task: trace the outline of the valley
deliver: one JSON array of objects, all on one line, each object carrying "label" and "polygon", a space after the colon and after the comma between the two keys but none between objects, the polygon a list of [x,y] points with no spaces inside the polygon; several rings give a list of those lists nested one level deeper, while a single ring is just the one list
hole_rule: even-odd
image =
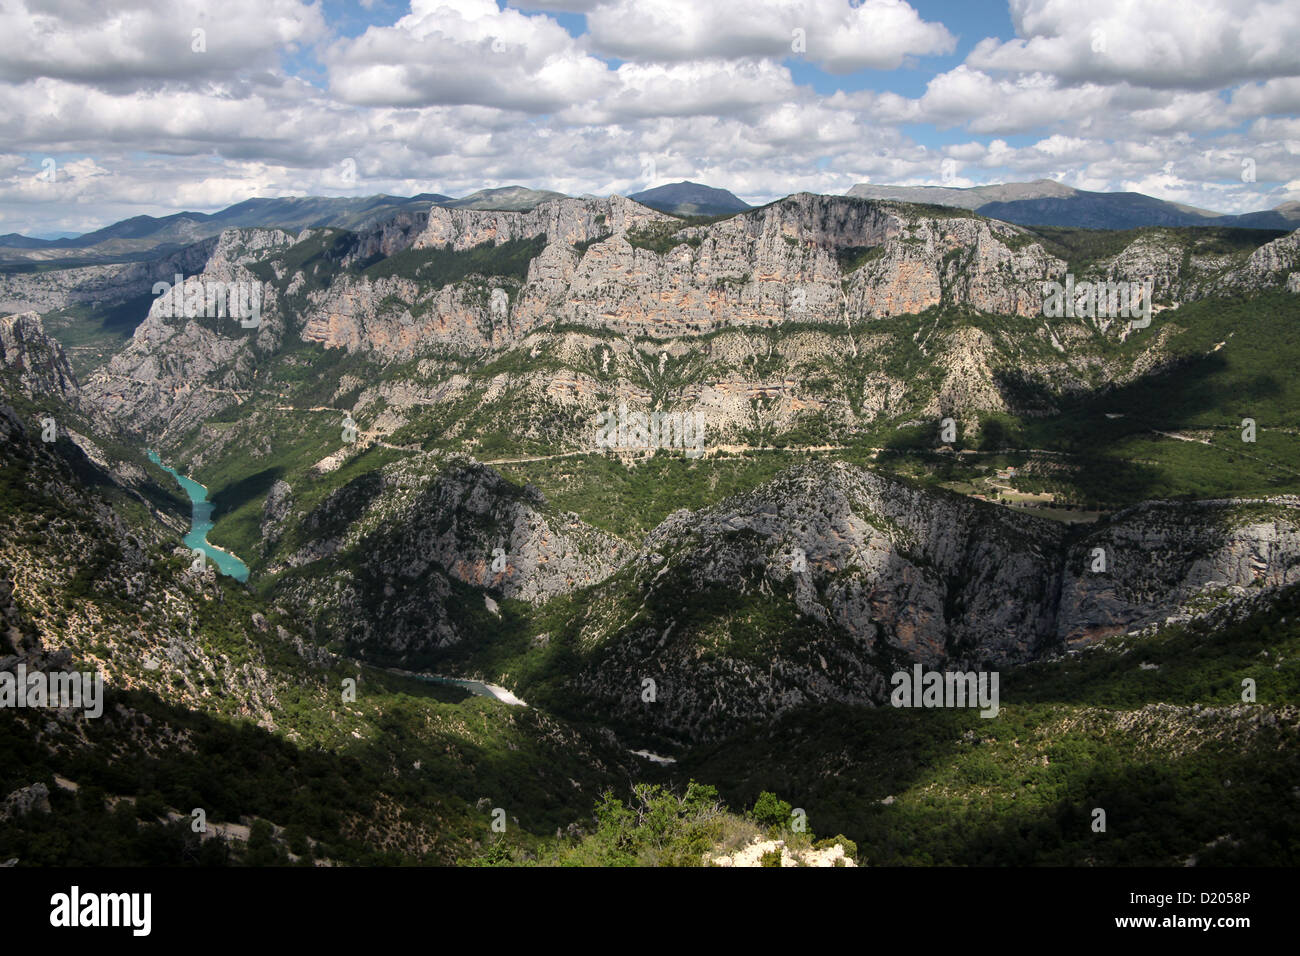
[{"label": "valley", "polygon": [[155,452],[148,451],[147,456],[150,461],[172,475],[189,497],[192,511],[191,526],[183,541],[192,550],[202,551],[216,565],[219,572],[230,576],[239,581],[248,580],[248,567],[234,555],[213,546],[207,540],[207,534],[212,528],[211,512],[213,507],[207,500],[207,491],[202,485],[164,465]]},{"label": "valley", "polygon": [[[519,209],[411,203],[329,226],[242,222],[124,264],[0,269],[4,502],[0,547],[6,662],[101,669],[110,698],[103,722],[17,711],[0,736],[0,796],[45,786],[50,806],[0,834],[0,855],[32,863],[452,864],[697,863],[775,834],[810,853],[821,836],[859,865],[1292,863],[1300,710],[1300,232],[1219,226],[1092,230],[1017,225],[956,207],[801,192],[764,206],[714,210],[712,193],[686,193],[705,213],[674,214],[625,198],[519,197]],[[891,707],[890,675],[913,668],[998,674],[997,714]],[[263,312],[255,329],[221,317],[172,315],[140,295],[178,269],[188,282],[257,283]],[[1066,276],[1152,285],[1150,327],[1093,315],[1046,315],[1043,286]],[[657,426],[612,448],[601,423],[623,405]],[[648,846],[623,813],[671,815],[673,840]],[[112,832],[95,850],[68,850],[59,833]],[[226,828],[199,839],[186,827],[191,806]],[[679,423],[695,415],[704,426],[697,458]],[[1113,822],[1103,839],[1089,825],[1099,805]],[[812,832],[789,829],[793,809],[803,810]]]}]

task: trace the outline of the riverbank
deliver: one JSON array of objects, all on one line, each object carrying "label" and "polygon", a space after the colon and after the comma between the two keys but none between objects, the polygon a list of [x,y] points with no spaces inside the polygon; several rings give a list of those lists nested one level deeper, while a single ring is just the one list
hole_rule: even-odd
[{"label": "riverbank", "polygon": [[207,498],[207,487],[163,463],[155,450],[145,450],[149,460],[174,477],[190,499],[192,508],[191,529],[183,538],[184,544],[192,550],[201,550],[217,567],[220,572],[241,582],[246,582],[250,574],[247,565],[233,553],[211,544],[206,537],[213,526],[212,515],[213,505]]},{"label": "riverbank", "polygon": [[509,690],[498,685],[476,680],[454,678],[419,672],[412,672],[394,668],[385,668],[391,673],[432,683],[438,683],[460,687],[479,696],[490,697],[508,705],[528,707],[527,703],[516,696]]}]

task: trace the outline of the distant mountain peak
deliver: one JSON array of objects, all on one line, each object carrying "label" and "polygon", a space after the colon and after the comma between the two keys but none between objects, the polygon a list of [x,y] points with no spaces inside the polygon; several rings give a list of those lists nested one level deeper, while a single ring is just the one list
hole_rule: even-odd
[{"label": "distant mountain peak", "polygon": [[1118,230],[1147,227],[1213,226],[1247,228],[1292,229],[1300,215],[1300,204],[1238,215],[1228,215],[1135,192],[1102,192],[1082,190],[1053,180],[1041,179],[1030,182],[966,187],[857,184],[847,194],[859,198],[933,204],[971,210],[988,217],[1026,226],[1057,226]]},{"label": "distant mountain peak", "polygon": [[746,211],[752,207],[727,190],[687,181],[682,181],[656,187],[629,195],[629,199],[659,211],[675,215],[716,215]]},{"label": "distant mountain peak", "polygon": [[937,186],[904,186],[865,184],[857,184],[849,190],[848,195],[860,198],[889,200],[944,205],[974,210],[990,202],[1003,202],[1045,198],[1065,198],[1078,193],[1074,188],[1051,179],[1041,179],[1030,182],[1001,184],[969,187]]},{"label": "distant mountain peak", "polygon": [[530,210],[544,202],[552,200],[566,198],[564,193],[546,190],[539,190],[517,185],[500,187],[484,188],[459,199],[447,200],[437,204],[453,208],[523,211]]}]

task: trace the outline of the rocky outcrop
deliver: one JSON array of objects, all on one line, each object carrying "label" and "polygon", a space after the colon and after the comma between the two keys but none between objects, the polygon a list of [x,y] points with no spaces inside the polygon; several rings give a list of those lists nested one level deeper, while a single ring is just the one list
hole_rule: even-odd
[{"label": "rocky outcrop", "polygon": [[811,700],[884,704],[891,670],[917,663],[939,670],[999,670],[1183,614],[1200,614],[1247,587],[1276,587],[1300,581],[1300,499],[1143,505],[1122,513],[1076,542],[1060,524],[994,505],[918,489],[895,479],[839,463],[824,467],[798,467],[754,491],[702,511],[675,513],[653,531],[625,574],[599,589],[588,605],[615,611],[583,622],[584,641],[596,647],[570,686],[597,711],[673,739],[712,739]]},{"label": "rocky outcrop", "polygon": [[1202,238],[1197,230],[1181,231],[1154,230],[1140,235],[1119,254],[1099,264],[1100,277],[1116,281],[1151,282],[1155,302],[1172,304],[1217,295],[1251,294],[1273,287],[1290,288],[1291,276],[1300,270],[1300,230],[1263,244],[1247,254],[1243,251],[1227,251],[1210,236]]},{"label": "rocky outcrop", "polygon": [[48,786],[40,781],[29,786],[18,789],[8,795],[0,804],[0,823],[33,813],[50,813],[49,792]]},{"label": "rocky outcrop", "polygon": [[78,386],[70,364],[61,346],[46,333],[39,315],[34,312],[27,312],[0,318],[0,368],[12,376],[20,390],[30,398],[38,396],[53,397],[75,405],[78,397]]},{"label": "rocky outcrop", "polygon": [[[803,193],[717,222],[693,226],[623,198],[554,200],[523,212],[434,207],[426,213],[405,212],[354,235],[310,229],[295,237],[277,230],[231,230],[201,245],[205,257],[196,280],[259,276],[266,279],[266,319],[255,335],[194,320],[169,320],[152,310],[132,341],[86,388],[90,399],[116,421],[144,432],[162,446],[244,398],[256,364],[300,340],[389,362],[499,354],[560,323],[663,342],[664,352],[695,343],[706,333],[782,325],[841,326],[860,336],[863,321],[951,306],[997,315],[1038,316],[1043,311],[1043,281],[1063,279],[1068,267],[1023,228],[963,213],[937,214],[929,207]],[[1128,376],[1089,339],[1097,331],[1124,336],[1128,324],[1102,319],[1044,321],[1039,337],[1062,359],[1045,364],[1032,341],[1007,342],[992,330],[916,331],[916,346],[944,363],[944,379],[934,395],[923,376],[909,383],[892,372],[866,370],[851,396],[810,394],[809,376],[759,377],[733,367],[685,383],[675,401],[706,404],[735,429],[745,427],[752,397],[775,400],[774,421],[787,423],[810,409],[848,427],[895,407],[910,386],[926,385],[909,415],[976,409],[1017,412],[1001,371],[1026,359],[1040,367],[1052,390],[1079,390]],[[1158,307],[1206,294],[1285,284],[1296,261],[1296,233],[1253,251],[1228,252],[1179,231],[1143,233],[1114,257],[1094,263],[1078,280],[1153,281]],[[420,278],[418,254],[387,272],[369,269],[383,257],[437,250],[481,257],[486,246],[541,239],[521,279],[517,262],[495,274]],[[569,369],[540,388],[561,405],[593,386],[584,369]],[[888,342],[874,348],[883,367],[899,343]],[[834,367],[810,378],[822,385],[844,372]],[[646,382],[624,381],[617,388],[651,394]],[[1031,411],[1042,412],[1052,401],[1041,396]],[[835,367],[833,353],[814,360]]]},{"label": "rocky outcrop", "polygon": [[943,303],[968,306],[983,312],[1028,316],[1042,313],[1041,281],[1057,279],[1065,274],[1065,263],[1046,253],[1038,243],[1023,243],[1024,232],[1005,223],[968,218],[905,218],[899,214],[899,229],[883,246],[881,253],[848,277],[846,309],[851,317],[876,317],[918,313]]},{"label": "rocky outcrop", "polygon": [[1235,278],[1237,284],[1250,288],[1256,288],[1288,281],[1293,272],[1300,270],[1300,229],[1262,246],[1251,254],[1245,266]]},{"label": "rocky outcrop", "polygon": [[190,317],[174,314],[166,295],[154,299],[146,319],[137,327],[129,344],[111,360],[107,368],[93,374],[83,389],[87,399],[100,412],[129,430],[147,435],[166,448],[169,433],[180,434],[197,427],[231,405],[242,401],[259,356],[277,348],[284,336],[286,319],[279,309],[273,287],[248,267],[293,244],[295,238],[278,230],[229,230],[204,244],[207,255],[201,272],[185,279],[182,287],[186,296],[213,283],[241,282],[261,289],[261,322],[256,328],[244,329],[238,317]]},{"label": "rocky outcrop", "polygon": [[1072,548],[1065,561],[1056,633],[1063,643],[1074,647],[1157,622],[1197,601],[1256,587],[1275,588],[1300,581],[1300,498],[1286,497],[1263,501],[1229,500],[1188,503],[1145,503],[1120,513]]},{"label": "rocky outcrop", "polygon": [[[952,495],[929,493],[883,475],[838,463],[827,466],[794,468],[756,490],[702,511],[674,513],[650,534],[626,574],[590,602],[590,606],[624,608],[584,625],[585,640],[597,646],[570,686],[595,709],[672,739],[710,740],[812,700],[876,704],[888,697],[888,675],[896,665],[997,667],[1032,659],[1053,647],[1059,561],[1064,537],[1062,526]],[[645,680],[654,681],[654,702],[644,699]]]},{"label": "rocky outcrop", "polygon": [[[333,527],[346,513],[351,513],[346,531],[340,538],[339,551],[360,548],[369,569],[398,581],[416,579],[434,564],[462,583],[495,591],[504,596],[533,602],[600,581],[619,565],[628,552],[623,543],[584,524],[573,515],[552,513],[540,493],[528,485],[521,491],[492,470],[463,457],[422,456],[384,468],[365,488],[345,487],[304,518],[306,529]],[[290,557],[289,564],[301,565],[300,558]]]},{"label": "rocky outcrop", "polygon": [[389,357],[407,357],[439,346],[463,353],[503,345],[515,339],[517,326],[511,323],[509,306],[494,312],[491,296],[493,286],[460,284],[431,287],[398,276],[372,280],[344,274],[325,290],[311,295],[307,318],[300,332],[302,340],[355,352],[367,352]]},{"label": "rocky outcrop", "polygon": [[1176,241],[1172,235],[1156,232],[1140,236],[1105,265],[1105,279],[1117,282],[1152,282],[1153,301],[1178,301],[1186,299],[1191,289],[1183,273],[1184,250],[1181,242]]},{"label": "rocky outcrop", "polygon": [[764,858],[778,857],[780,867],[856,867],[857,863],[847,855],[843,844],[837,843],[821,848],[812,847],[798,848],[787,846],[784,840],[767,840],[756,838],[733,853],[709,856],[709,865],[720,867],[759,867],[765,865]]},{"label": "rocky outcrop", "polygon": [[[526,213],[434,208],[410,247],[460,249],[544,236],[547,244],[531,263],[522,288],[494,281],[423,290],[416,283],[344,278],[314,299],[304,338],[333,346],[404,356],[434,345],[460,348],[501,347],[545,323],[557,320],[653,336],[702,333],[726,326],[799,322],[831,322],[918,312],[940,303],[963,304],[985,311],[1028,315],[1041,308],[1041,292],[1032,282],[1061,275],[1065,266],[1011,225],[968,217],[917,218],[911,207],[802,193],[766,207],[705,226],[690,226],[622,198],[549,201]],[[493,310],[488,293],[494,286],[509,291],[509,309]],[[864,265],[853,263],[868,248],[880,253]]]},{"label": "rocky outcrop", "polygon": [[[969,218],[918,219],[905,207],[800,193],[775,204],[710,225],[680,229],[671,239],[681,241],[663,253],[637,246],[635,236],[616,235],[587,249],[567,283],[567,296],[547,303],[569,320],[658,336],[712,330],[723,326],[788,322],[831,322],[918,312],[946,301],[988,311],[1030,315],[1041,307],[1041,295],[1029,283],[1063,272],[1064,264],[1047,255],[1037,244],[1019,244],[1022,231],[1008,225]],[[877,250],[875,257],[855,267],[858,250]]]},{"label": "rocky outcrop", "polygon": [[628,229],[658,222],[673,222],[673,218],[620,196],[612,196],[605,199],[562,199],[544,203],[529,211],[491,211],[435,207],[429,211],[426,228],[413,240],[412,248],[450,247],[458,251],[489,243],[498,245],[508,241],[545,235],[548,244],[571,245],[611,234],[624,234]]},{"label": "rocky outcrop", "polygon": [[[772,587],[787,587],[799,612],[844,631],[868,654],[880,647],[900,650],[911,660],[934,664],[969,651],[985,660],[1013,661],[1031,658],[1052,639],[1055,584],[1048,570],[1062,541],[1061,526],[1006,509],[978,505],[958,496],[927,492],[878,473],[836,462],[824,468],[796,468],[749,494],[698,513],[678,512],[654,530],[645,543],[646,553],[677,554],[691,563],[693,580],[729,588],[732,568],[759,558]],[[808,570],[793,571],[796,553]]]},{"label": "rocky outcrop", "polygon": [[0,272],[0,312],[34,310],[42,313],[71,306],[98,306],[118,303],[149,294],[155,281],[172,282],[176,273],[191,274],[200,271],[218,241],[214,237],[147,261],[25,272]]},{"label": "rocky outcrop", "polygon": [[284,527],[293,505],[293,498],[291,486],[282,480],[276,480],[272,485],[263,504],[260,532],[263,540],[263,552],[273,549],[278,543],[284,531]]},{"label": "rocky outcrop", "polygon": [[[512,486],[495,472],[462,456],[421,455],[370,473],[336,491],[302,519],[297,549],[274,560],[307,573],[287,575],[280,588],[286,600],[318,613],[328,608],[331,631],[362,649],[384,656],[421,654],[458,643],[465,636],[467,623],[457,604],[470,586],[504,597],[536,602],[599,582],[619,567],[630,551],[624,543],[583,523],[574,515],[553,512],[536,489]],[[320,569],[356,568],[331,578],[323,591],[317,587]]]}]

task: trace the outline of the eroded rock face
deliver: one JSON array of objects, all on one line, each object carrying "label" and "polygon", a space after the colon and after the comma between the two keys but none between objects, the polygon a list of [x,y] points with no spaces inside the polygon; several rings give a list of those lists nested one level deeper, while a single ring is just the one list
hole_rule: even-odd
[{"label": "eroded rock face", "polygon": [[1269,280],[1276,281],[1278,274],[1287,274],[1300,267],[1300,229],[1264,245],[1251,254],[1244,271],[1248,276],[1259,279],[1262,285]]},{"label": "eroded rock face", "polygon": [[[594,652],[572,686],[596,706],[660,734],[697,740],[714,738],[812,700],[878,704],[888,698],[888,678],[895,665],[996,667],[1031,659],[1055,645],[1054,622],[1062,526],[994,506],[980,507],[958,496],[932,494],[879,474],[837,463],[792,469],[757,489],[704,511],[674,513],[649,535],[632,565],[637,575],[625,599],[647,608],[630,628],[614,615],[609,632],[592,625]],[[743,636],[754,619],[766,621],[756,646]],[[642,681],[656,681],[654,706],[644,703]],[[692,603],[681,603],[688,587]]]},{"label": "eroded rock face", "polygon": [[1158,300],[1180,300],[1186,297],[1188,290],[1182,270],[1184,251],[1179,243],[1171,241],[1168,235],[1153,233],[1138,238],[1106,265],[1105,278],[1109,280],[1141,283],[1149,280],[1152,284],[1153,297]]},{"label": "eroded rock face", "polygon": [[[634,246],[619,234],[588,249],[575,269],[564,301],[555,303],[569,321],[601,324],[623,331],[660,335],[710,330],[729,325],[840,321],[918,312],[944,301],[1010,314],[1034,314],[1041,306],[1041,293],[1029,283],[1062,273],[1065,265],[1031,243],[1014,252],[1006,243],[1023,234],[1016,227],[966,218],[914,219],[905,208],[801,193],[773,205],[711,225],[680,230],[681,243],[663,254]],[[875,247],[880,253],[850,273],[844,272],[837,253]]]},{"label": "eroded rock face", "polygon": [[[1027,658],[1050,639],[1054,582],[1041,571],[1051,566],[1062,535],[1060,527],[1007,509],[976,507],[962,498],[925,492],[883,475],[838,463],[819,469],[797,468],[750,494],[701,513],[680,512],[666,520],[647,539],[645,549],[662,553],[688,551],[695,578],[731,587],[727,569],[747,560],[759,542],[767,578],[775,585],[789,585],[800,612],[840,628],[870,652],[880,645],[893,647],[926,664],[944,661],[958,648],[971,648],[992,659]],[[800,578],[791,568],[797,548],[810,573]],[[719,550],[716,543],[735,537],[735,547]]]},{"label": "eroded rock face", "polygon": [[[1041,291],[1032,281],[1061,275],[1065,265],[1026,241],[1018,227],[968,218],[915,218],[908,207],[799,193],[778,203],[710,225],[690,226],[623,198],[553,201],[526,212],[434,208],[408,247],[464,249],[544,236],[545,247],[530,263],[524,284],[491,279],[434,288],[401,279],[370,280],[346,275],[312,297],[302,338],[331,346],[404,357],[429,348],[471,349],[506,346],[550,321],[587,324],[630,334],[689,335],[734,325],[832,321],[916,312],[945,301],[991,311],[1030,315],[1041,307]],[[411,223],[362,235],[358,248],[392,254],[419,224]],[[877,258],[846,274],[836,253],[874,248],[882,250]],[[493,289],[508,293],[508,308],[492,307]],[[657,235],[662,251],[645,247],[644,236]]]},{"label": "eroded rock face", "polygon": [[50,396],[75,404],[78,394],[78,386],[70,364],[61,346],[46,333],[39,315],[34,312],[26,312],[0,318],[0,366],[13,377],[21,391],[29,397]]},{"label": "eroded rock face", "polygon": [[1042,313],[1041,281],[1057,279],[1065,274],[1065,263],[1046,253],[1038,243],[1020,244],[1021,230],[1004,223],[963,218],[905,219],[900,216],[900,230],[886,242],[881,254],[851,275],[847,303],[849,315],[872,317],[917,313],[945,302],[967,305],[984,312],[1028,316]]},{"label": "eroded rock face", "polygon": [[707,857],[710,865],[721,867],[762,867],[764,857],[774,854],[778,854],[781,867],[856,867],[857,863],[847,855],[843,844],[836,844],[821,849],[811,848],[800,850],[786,846],[784,841],[757,838],[730,855],[724,854]]},{"label": "eroded rock face", "polygon": [[[885,704],[891,670],[919,663],[937,670],[1000,670],[1116,633],[1135,630],[1178,613],[1198,613],[1248,586],[1276,587],[1300,580],[1300,498],[1139,506],[1071,544],[1062,525],[998,506],[920,490],[894,479],[839,463],[819,468],[796,468],[754,491],[700,512],[678,512],[654,530],[630,565],[636,578],[622,598],[643,608],[631,626],[618,614],[585,628],[595,649],[572,686],[598,709],[662,735],[712,739],[810,700]],[[747,642],[747,621],[768,622],[757,646]],[[1093,548],[1106,551],[1105,571],[1093,572]],[[647,678],[655,682],[655,704],[647,706],[642,691]],[[678,597],[689,590],[692,603],[686,607]],[[604,593],[592,605],[619,599]]]},{"label": "eroded rock face", "polygon": [[672,222],[672,218],[621,196],[612,196],[606,199],[562,199],[544,203],[529,211],[492,211],[435,207],[430,210],[425,228],[413,241],[411,247],[415,249],[450,246],[458,251],[487,243],[500,244],[507,241],[545,235],[549,244],[571,245],[611,234],[622,234],[628,229],[656,222]]},{"label": "eroded rock face", "polygon": [[1075,647],[1161,620],[1203,593],[1220,593],[1247,587],[1278,587],[1300,581],[1300,499],[1285,497],[1263,502],[1228,500],[1177,504],[1153,502],[1127,509],[1072,549],[1066,559],[1056,629],[1060,641]]},{"label": "eroded rock face", "polygon": [[386,277],[374,281],[344,274],[323,292],[313,294],[301,334],[302,340],[355,352],[375,352],[384,356],[407,357],[436,345],[466,352],[500,345],[515,338],[508,309],[494,314],[489,286],[458,284],[433,289],[406,278]]},{"label": "eroded rock face", "polygon": [[50,813],[49,788],[42,782],[37,782],[26,787],[20,788],[9,794],[0,804],[0,822],[34,813]]},{"label": "eroded rock face", "polygon": [[[195,247],[204,256],[198,280],[276,274],[267,284],[263,327],[254,335],[236,335],[200,322],[164,319],[152,311],[130,344],[88,385],[87,394],[114,419],[151,435],[181,434],[240,399],[256,363],[298,340],[390,360],[502,352],[557,324],[588,326],[596,333],[670,340],[665,348],[688,348],[704,333],[786,324],[843,323],[917,313],[945,303],[1000,315],[1036,316],[1042,311],[1044,281],[1063,279],[1067,266],[1017,226],[961,215],[932,215],[926,209],[894,203],[801,194],[715,223],[691,226],[621,197],[553,200],[526,212],[435,208],[426,213],[405,213],[350,237],[338,260],[309,258],[303,267],[287,252],[318,240],[318,231],[232,230]],[[1265,245],[1248,257],[1196,251],[1182,234],[1156,233],[1141,237],[1080,280],[1153,281],[1155,299],[1171,303],[1211,292],[1284,284],[1299,261],[1297,233]],[[809,407],[848,423],[859,414],[869,419],[896,400],[902,383],[884,374],[869,375],[852,413],[781,379],[762,380],[728,367],[686,384],[679,399],[700,402],[734,425],[750,413],[739,405],[756,396],[775,399],[782,421]],[[914,413],[1007,409],[1005,394],[991,374],[1000,344],[982,332],[922,334],[917,346],[945,359],[946,379],[939,395]],[[430,249],[464,250],[539,237],[543,242],[524,275],[472,276],[446,283],[358,271],[377,257]],[[1062,388],[1085,387],[1092,373],[1076,353],[1094,327],[1123,336],[1127,323],[1101,319],[1047,322],[1040,333],[1067,363]],[[590,388],[580,369],[541,387],[558,398]],[[1123,379],[1126,369],[1108,369],[1109,377]]]},{"label": "eroded rock face", "polygon": [[574,515],[554,512],[535,488],[516,489],[495,472],[461,456],[420,455],[373,472],[337,491],[304,517],[301,527],[311,543],[282,558],[287,566],[307,568],[319,561],[332,568],[340,560],[359,569],[332,578],[323,593],[305,580],[286,584],[286,597],[315,612],[329,608],[332,626],[339,635],[381,655],[418,654],[457,643],[464,636],[449,608],[458,602],[457,584],[487,590],[504,597],[536,602],[599,582],[621,565],[630,550],[626,544],[583,523]]},{"label": "eroded rock face", "polygon": [[[206,258],[195,281],[276,276],[265,284],[264,325],[254,333],[151,313],[130,343],[84,390],[97,415],[145,435],[163,449],[249,395],[257,369],[300,340],[397,363],[545,348],[550,325],[589,326],[586,355],[557,356],[563,368],[511,361],[492,383],[462,375],[375,384],[352,412],[382,396],[382,431],[400,426],[409,407],[462,401],[469,390],[484,411],[505,395],[550,411],[522,416],[527,438],[574,447],[590,446],[596,414],[626,401],[635,411],[665,399],[667,409],[696,409],[706,416],[711,442],[737,444],[759,415],[761,427],[783,430],[815,412],[832,431],[849,432],[883,415],[929,418],[972,411],[1050,412],[1060,394],[1093,388],[1100,379],[1124,383],[1162,363],[1163,324],[1143,334],[1152,342],[1129,366],[1100,354],[1089,339],[1095,329],[1126,334],[1108,319],[1051,320],[1033,333],[1061,357],[1048,362],[1019,331],[1014,342],[998,328],[918,329],[912,340],[942,374],[935,382],[900,378],[889,357],[899,352],[898,336],[864,334],[861,320],[914,312],[945,302],[1000,314],[1033,315],[1041,310],[1043,280],[1062,278],[1066,267],[1017,227],[984,219],[934,216],[899,204],[800,194],[769,206],[708,225],[689,226],[625,199],[554,201],[523,213],[440,209],[396,217],[350,239],[342,265],[297,267],[288,252],[316,239],[318,231],[232,230],[200,245]],[[523,278],[473,277],[443,285],[396,276],[375,278],[352,269],[374,257],[422,248],[471,247],[540,236],[546,241]],[[1211,278],[1222,284],[1231,257],[1189,254],[1172,233],[1140,238],[1101,268],[1103,277],[1134,282],[1154,275],[1156,298],[1200,294]],[[843,370],[834,356],[846,345],[813,328],[783,337],[775,363],[770,341],[744,342],[754,326],[840,322],[859,320],[847,344],[878,368]],[[1232,275],[1266,283],[1285,281],[1297,244],[1295,234],[1259,249]],[[1007,389],[1007,369],[1047,388]],[[699,335],[722,326],[726,332],[702,342]]]},{"label": "eroded rock face", "polygon": [[286,324],[271,286],[247,267],[294,243],[294,237],[277,230],[228,230],[210,242],[210,251],[201,272],[184,280],[185,292],[211,282],[256,284],[261,290],[261,323],[256,329],[244,329],[238,317],[189,318],[183,315],[168,315],[169,304],[162,296],[153,301],[147,318],[137,327],[129,344],[113,357],[107,368],[95,373],[83,388],[87,400],[106,416],[131,430],[160,438],[170,431],[181,432],[198,426],[231,405],[241,402],[259,355],[274,350],[283,339]]},{"label": "eroded rock face", "polygon": [[[1277,587],[1300,581],[1300,498],[1135,506],[1080,538],[1058,523],[1006,508],[929,490],[843,463],[796,467],[753,491],[697,512],[677,511],[652,531],[637,551],[569,516],[552,513],[537,493],[515,488],[470,459],[423,456],[369,474],[329,496],[300,526],[307,543],[286,560],[313,573],[281,582],[285,598],[327,619],[363,653],[413,660],[460,643],[483,627],[455,609],[473,605],[464,586],[535,603],[586,587],[581,644],[585,658],[569,686],[585,706],[663,735],[708,740],[811,700],[883,704],[891,672],[917,663],[940,670],[999,670],[1162,621],[1173,614],[1198,613],[1249,587]],[[645,706],[645,680],[654,681],[655,707]]]},{"label": "eroded rock face", "polygon": [[[122,273],[125,267],[119,264],[112,264],[66,269],[40,273],[26,273],[20,272],[0,274],[0,311],[35,311],[43,312],[64,308],[87,290],[94,290],[113,286],[115,278]],[[87,297],[94,301],[94,291]]]},{"label": "eroded rock face", "polygon": [[48,311],[74,305],[94,306],[119,302],[149,293],[156,281],[172,281],[177,272],[190,274],[200,270],[211,255],[218,241],[213,237],[151,260],[131,263],[98,265],[27,273],[19,272],[0,274],[0,311]]},{"label": "eroded rock face", "polygon": [[1185,232],[1156,230],[1138,237],[1117,255],[1099,264],[1097,277],[1118,281],[1138,282],[1151,281],[1155,302],[1175,304],[1215,295],[1230,295],[1255,292],[1278,285],[1290,289],[1291,275],[1300,268],[1300,230],[1263,244],[1246,257],[1197,244],[1194,229],[1190,238]]},{"label": "eroded rock face", "polygon": [[289,517],[293,504],[292,488],[287,482],[277,479],[270,488],[263,504],[260,530],[263,540],[263,550],[273,547],[279,542],[284,530],[285,521]]}]

